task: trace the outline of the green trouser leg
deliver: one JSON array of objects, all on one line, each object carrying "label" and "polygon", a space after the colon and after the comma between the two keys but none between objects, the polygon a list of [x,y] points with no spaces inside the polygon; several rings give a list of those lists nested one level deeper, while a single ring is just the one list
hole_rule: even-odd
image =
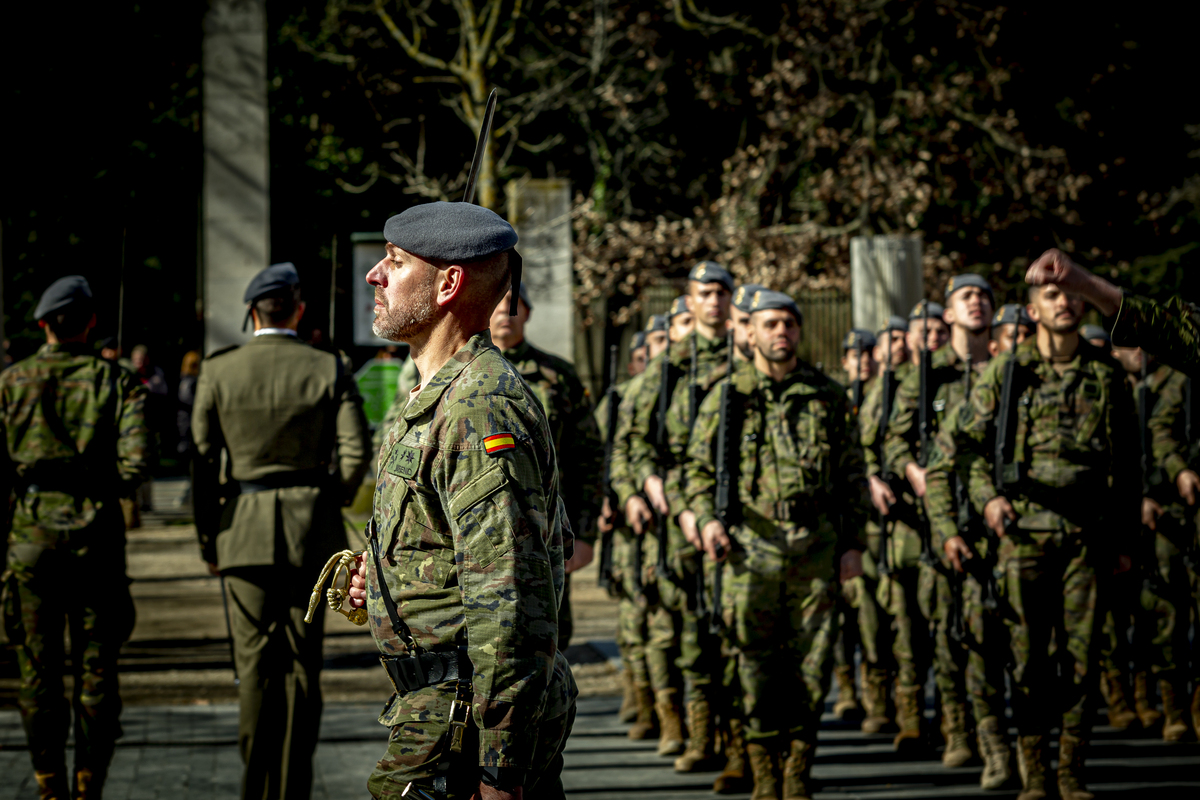
[{"label": "green trouser leg", "polygon": [[621,597],[618,603],[618,645],[621,652],[623,662],[629,670],[631,678],[636,685],[649,685],[649,675],[647,670],[646,657],[647,622],[648,617],[646,607],[629,597]]},{"label": "green trouser leg", "polygon": [[[951,630],[951,614],[954,588],[946,575],[932,567],[922,565],[922,581],[932,581],[936,604],[929,612],[935,620],[934,651],[934,676],[943,704],[965,705],[967,701],[966,673],[969,653],[964,642],[955,639]],[[966,616],[964,603],[964,635],[966,632]]]},{"label": "green trouser leg", "polygon": [[983,588],[973,575],[967,575],[964,582],[964,625],[966,636],[967,660],[965,674],[966,687],[976,723],[990,716],[1003,721],[1005,712],[1005,675],[1009,652],[1008,633],[999,609],[986,609],[983,605]]},{"label": "green trouser leg", "polygon": [[243,763],[242,800],[264,800],[278,798],[305,800],[311,795],[313,755],[316,747],[322,709],[320,682],[323,635],[323,603],[311,624],[304,623],[308,594],[301,575],[289,567],[243,568],[226,573],[235,656],[239,677],[239,748]]}]

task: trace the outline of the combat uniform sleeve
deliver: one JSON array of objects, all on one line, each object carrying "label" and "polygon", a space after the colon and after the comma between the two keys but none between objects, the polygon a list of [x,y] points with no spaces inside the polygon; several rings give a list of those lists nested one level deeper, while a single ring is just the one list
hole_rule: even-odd
[{"label": "combat uniform sleeve", "polygon": [[603,471],[604,448],[590,398],[582,383],[573,370],[565,370],[559,374],[570,407],[563,420],[563,434],[562,451],[557,454],[559,469],[563,476],[560,488],[564,504],[567,508],[575,538],[593,545],[595,539],[595,523],[599,517],[603,496],[601,482]]},{"label": "combat uniform sleeve", "polygon": [[1165,382],[1159,394],[1159,398],[1147,423],[1151,444],[1154,464],[1162,468],[1170,482],[1174,484],[1181,472],[1189,468],[1187,445],[1177,433],[1183,428],[1180,418],[1184,410],[1186,376],[1176,371]]},{"label": "combat uniform sleeve", "polygon": [[1111,333],[1114,346],[1141,347],[1172,367],[1194,376],[1200,375],[1200,307],[1185,301],[1177,295],[1160,304],[1142,297],[1125,293]]},{"label": "combat uniform sleeve", "polygon": [[[1141,531],[1140,514],[1142,494],[1141,453],[1139,422],[1133,389],[1118,369],[1111,380],[1112,405],[1107,420],[1108,436],[1112,449],[1112,495],[1110,501],[1116,517],[1114,530]],[[1149,546],[1153,552],[1153,535]]]},{"label": "combat uniform sleeve", "polygon": [[640,492],[640,486],[636,485],[630,470],[629,455],[629,439],[632,423],[634,386],[632,385],[622,398],[618,411],[617,424],[612,449],[610,471],[611,488],[616,497],[622,513],[629,498]]},{"label": "combat uniform sleeve", "polygon": [[[727,377],[715,386],[700,404],[692,433],[688,441],[687,457],[684,468],[686,477],[686,505],[696,516],[697,527],[702,530],[707,523],[716,519],[715,500],[717,464],[715,460],[720,419],[721,392],[730,384]],[[729,441],[734,442],[739,441],[740,437],[730,436]],[[731,491],[735,491],[736,487],[731,486]]]},{"label": "combat uniform sleeve", "polygon": [[920,394],[920,372],[914,369],[902,380],[897,388],[893,402],[893,412],[890,420],[886,425],[884,448],[884,455],[890,471],[900,476],[904,476],[908,464],[915,462],[917,453],[919,400]]},{"label": "combat uniform sleeve", "polygon": [[195,455],[193,465],[193,499],[195,523],[204,560],[210,564],[217,563],[216,542],[221,516],[219,479],[220,453],[225,445],[218,415],[216,389],[203,363],[197,379],[192,418],[192,433],[195,446]]},{"label": "combat uniform sleeve", "polygon": [[[650,476],[659,474],[659,454],[657,450],[656,433],[657,423],[656,419],[660,393],[663,389],[661,379],[661,362],[657,361],[646,368],[656,370],[640,386],[636,395],[632,397],[630,423],[627,439],[628,444],[629,476],[640,491]],[[665,353],[658,358],[667,358]]]},{"label": "combat uniform sleeve", "polygon": [[956,458],[968,460],[963,466],[968,476],[968,493],[971,502],[981,516],[988,502],[1000,494],[993,480],[993,476],[995,421],[1003,377],[1003,365],[1013,356],[1006,354],[993,359],[973,387],[969,401],[969,411],[961,411],[959,428],[954,437]]},{"label": "combat uniform sleeve", "polygon": [[865,469],[865,475],[870,476],[879,475],[882,468],[878,456],[878,438],[880,427],[879,416],[882,410],[882,379],[877,379],[872,385],[864,399],[857,419],[859,436],[859,440],[863,450]]},{"label": "combat uniform sleeve", "polygon": [[[469,659],[473,665],[473,717],[479,732],[479,764],[530,769],[538,727],[553,672],[558,630],[558,599],[554,571],[563,569],[551,556],[554,532],[562,525],[562,506],[555,493],[548,495],[543,486],[554,486],[542,473],[533,438],[527,430],[511,430],[515,446],[493,455],[465,440],[445,442],[435,474],[435,484],[454,538]],[[497,418],[520,419],[519,412],[492,410]]]},{"label": "combat uniform sleeve", "polygon": [[369,467],[372,444],[369,427],[363,408],[363,400],[351,375],[342,377],[342,384],[336,419],[338,474],[343,492],[343,502],[348,505],[353,499]]},{"label": "combat uniform sleeve", "polygon": [[951,486],[951,476],[955,462],[955,449],[954,438],[958,416],[964,406],[960,404],[956,409],[946,414],[945,420],[934,441],[927,466],[925,504],[930,527],[932,548],[940,555],[944,552],[945,541],[959,535],[954,498]]},{"label": "combat uniform sleeve", "polygon": [[121,395],[117,422],[117,469],[120,481],[120,492],[123,497],[131,496],[139,485],[148,477],[150,468],[151,439],[145,416],[147,393],[146,387],[127,373],[114,367],[117,371]]}]

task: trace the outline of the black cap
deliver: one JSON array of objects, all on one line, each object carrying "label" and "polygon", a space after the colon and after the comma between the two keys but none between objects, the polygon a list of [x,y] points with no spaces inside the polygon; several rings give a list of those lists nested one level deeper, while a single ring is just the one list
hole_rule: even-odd
[{"label": "black cap", "polygon": [[803,316],[798,306],[791,297],[781,292],[763,289],[755,292],[751,304],[750,313],[768,310],[783,310],[791,312],[799,324],[803,324]]},{"label": "black cap", "polygon": [[631,352],[646,346],[646,331],[636,331],[631,338],[630,347]]},{"label": "black cap", "polygon": [[738,286],[734,293],[732,303],[738,310],[744,313],[749,313],[754,294],[759,291],[768,288],[762,285],[754,283],[747,283]]},{"label": "black cap", "polygon": [[510,304],[510,315],[516,316],[522,275],[522,259],[515,249],[518,239],[515,229],[492,210],[471,203],[438,201],[415,206],[389,218],[383,227],[386,240],[406,251],[425,258],[465,265],[508,251],[513,290]]},{"label": "black cap", "polygon": [[719,283],[732,293],[733,290],[733,279],[729,272],[721,265],[713,261],[703,261],[696,264],[689,273],[688,280],[703,283]]},{"label": "black cap", "polygon": [[951,277],[948,281],[945,294],[947,302],[953,293],[959,290],[970,287],[976,287],[986,292],[991,299],[994,307],[995,300],[993,291],[989,283],[980,275],[973,273],[965,273]]},{"label": "black cap", "polygon": [[842,350],[847,351],[853,349],[867,349],[874,348],[877,343],[877,339],[874,333],[870,331],[862,329],[852,329],[847,334],[844,340]]},{"label": "black cap", "polygon": [[890,331],[894,332],[907,333],[908,329],[908,321],[903,317],[896,315],[890,315],[885,325],[879,330],[878,335],[881,335]]},{"label": "black cap", "polygon": [[928,307],[928,317],[941,320],[945,311],[944,307],[938,303],[926,300],[921,300],[911,310],[908,318],[910,321],[919,320],[924,317],[924,309],[927,304]]},{"label": "black cap", "polygon": [[250,306],[259,299],[270,294],[294,287],[299,284],[299,276],[293,263],[288,262],[273,264],[262,270],[253,277],[245,291],[243,300],[248,306],[242,329],[244,332],[251,317]]},{"label": "black cap", "polygon": [[1028,315],[1025,306],[1018,304],[1007,304],[1002,306],[997,310],[992,323],[992,327],[1008,324],[1020,324],[1030,328],[1034,327],[1033,321]]},{"label": "black cap", "polygon": [[645,331],[646,333],[659,332],[664,332],[668,330],[669,326],[669,319],[667,314],[657,314],[651,316],[648,321]]},{"label": "black cap", "polygon": [[69,275],[55,281],[44,291],[35,309],[34,318],[39,321],[52,314],[59,313],[69,308],[77,306],[86,306],[89,310],[93,305],[93,297],[90,286],[84,277],[77,275]]},{"label": "black cap", "polygon": [[667,315],[668,320],[672,319],[676,316],[686,313],[691,313],[687,303],[687,297],[682,295],[675,298],[670,305]]}]

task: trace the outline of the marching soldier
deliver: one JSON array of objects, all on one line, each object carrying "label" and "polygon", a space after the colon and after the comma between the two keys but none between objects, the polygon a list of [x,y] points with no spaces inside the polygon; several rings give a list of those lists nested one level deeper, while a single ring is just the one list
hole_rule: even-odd
[{"label": "marching soldier", "polygon": [[[696,513],[705,550],[712,561],[724,561],[727,555],[725,596],[731,603],[724,615],[736,643],[755,800],[810,798],[819,720],[829,685],[833,646],[837,633],[837,580],[850,581],[861,572],[861,547],[856,541],[854,520],[842,527],[833,509],[851,510],[863,501],[862,455],[849,421],[849,409],[844,389],[795,357],[801,323],[800,311],[792,299],[778,292],[758,291],[752,309],[755,359],[718,384],[701,405],[687,463],[687,506]],[[714,497],[724,482],[729,488],[730,506],[723,511]]]},{"label": "marching soldier", "polygon": [[590,397],[570,362],[532,346],[525,338],[524,329],[533,309],[523,282],[519,287],[516,316],[508,316],[512,297],[506,294],[493,312],[490,321],[492,341],[530,386],[541,403],[551,430],[551,436],[560,465],[569,466],[570,475],[559,483],[560,492],[574,536],[574,553],[567,561],[563,604],[559,614],[559,650],[566,650],[573,631],[573,618],[570,599],[571,573],[588,565],[593,560],[594,528],[602,502],[601,481],[603,448]]},{"label": "marching soldier", "polygon": [[370,437],[357,388],[338,355],[316,349],[297,338],[296,330],[304,312],[297,272],[291,263],[269,265],[252,279],[243,297],[255,335],[246,345],[213,353],[201,364],[191,426],[196,446],[195,491],[196,524],[204,560],[229,590],[234,658],[239,684],[239,746],[244,767],[241,790],[242,798],[307,798],[311,795],[312,767],[322,708],[320,686],[323,634],[321,624],[305,626],[309,582],[331,554],[347,546],[341,507],[351,501],[369,465]]},{"label": "marching soldier", "polygon": [[[1036,326],[1022,305],[1016,304],[1006,304],[997,309],[996,314],[991,326],[991,342],[988,348],[991,356],[1010,351],[1033,335]],[[1085,338],[1090,338],[1084,329],[1098,326],[1084,326],[1081,330]]]},{"label": "marching soldier", "polygon": [[1052,285],[1031,288],[1029,314],[1038,324],[1036,338],[993,360],[972,391],[969,416],[964,414],[955,449],[969,460],[969,496],[989,527],[1002,542],[1000,571],[1011,610],[1010,634],[1013,664],[1013,716],[1018,728],[1024,790],[1020,800],[1034,800],[1053,792],[1047,740],[1053,727],[1061,728],[1057,789],[1064,800],[1091,798],[1084,785],[1084,751],[1090,730],[1088,702],[1097,654],[1099,582],[1111,569],[1110,531],[1135,530],[1140,497],[1135,417],[1129,388],[1117,364],[1078,336],[1083,300]]},{"label": "marching soldier", "polygon": [[[942,420],[968,392],[973,370],[979,373],[990,357],[989,345],[994,303],[992,290],[986,280],[971,272],[952,277],[947,284],[944,320],[950,327],[949,345],[927,355],[928,365],[908,373],[896,392],[893,414],[886,433],[885,459],[892,471],[903,476],[920,504],[924,503],[926,468],[932,450],[931,445]],[[941,697],[945,746],[942,761],[946,767],[959,767],[971,759],[965,678],[967,651],[956,642],[951,642],[948,615],[951,590],[946,564],[933,547],[927,520],[917,519],[916,527],[923,540],[916,598],[920,616],[929,618],[934,626],[934,671]],[[902,683],[897,693],[901,722],[900,740],[918,740],[925,672],[917,670],[915,686]],[[912,625],[912,649],[916,653],[923,626]],[[912,599],[910,582],[905,584],[905,601]],[[906,608],[911,619],[915,610]]]},{"label": "marching soldier", "polygon": [[753,348],[749,341],[750,331],[750,316],[749,309],[755,293],[768,287],[753,283],[747,283],[738,286],[733,296],[730,309],[730,322],[735,350],[734,356],[738,361],[747,362],[753,362]]},{"label": "marching soldier", "polygon": [[[37,353],[0,373],[0,420],[5,446],[0,482],[9,510],[7,568],[3,575],[3,631],[16,654],[20,675],[19,704],[41,800],[98,800],[121,728],[117,658],[134,625],[134,608],[126,576],[124,519],[118,499],[130,496],[147,475],[150,439],[144,416],[146,390],[126,369],[93,355],[85,342],[96,321],[91,290],[83,276],[68,276],[55,281],[41,296],[34,314],[47,339]],[[63,630],[70,625],[73,700],[64,699],[64,676],[67,672]],[[74,711],[74,781],[67,770],[65,749]]]},{"label": "marching soldier", "polygon": [[384,444],[367,549],[352,577],[351,604],[365,607],[382,662],[395,689],[379,720],[392,729],[390,744],[367,784],[374,798],[404,797],[410,786],[448,798],[562,797],[562,752],[574,718],[577,689],[564,655],[557,648],[566,563],[573,545],[566,509],[558,494],[560,476],[550,427],[536,394],[493,344],[487,327],[498,302],[520,281],[516,231],[493,212],[471,204],[437,202],[416,206],[386,221],[387,256],[367,274],[376,296],[375,333],[381,337],[408,343],[422,378]]}]

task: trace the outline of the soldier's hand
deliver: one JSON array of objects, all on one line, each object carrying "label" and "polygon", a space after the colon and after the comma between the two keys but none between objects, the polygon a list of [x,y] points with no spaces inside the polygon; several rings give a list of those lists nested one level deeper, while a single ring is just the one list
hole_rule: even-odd
[{"label": "soldier's hand", "polygon": [[879,512],[885,516],[890,513],[890,507],[896,502],[896,498],[890,487],[881,479],[877,476],[869,476],[869,490],[872,503]]},{"label": "soldier's hand", "polygon": [[863,575],[862,558],[862,552],[858,550],[848,550],[841,556],[840,563],[840,581],[844,584],[859,576]]},{"label": "soldier's hand", "polygon": [[1189,469],[1180,472],[1176,479],[1176,485],[1182,499],[1190,506],[1196,505],[1197,492],[1200,491],[1200,475]]},{"label": "soldier's hand", "polygon": [[696,515],[690,510],[685,510],[679,514],[678,522],[687,542],[698,550],[703,549],[703,544],[699,530],[696,524]]},{"label": "soldier's hand", "polygon": [[615,518],[616,514],[613,508],[609,497],[605,496],[597,523],[598,530],[602,533],[608,533],[614,529],[616,522]]},{"label": "soldier's hand", "polygon": [[574,542],[574,551],[572,556],[565,564],[565,573],[569,574],[590,564],[594,557],[594,548],[590,543],[577,539]]},{"label": "soldier's hand", "polygon": [[1005,524],[1007,520],[1015,520],[1017,516],[1010,502],[1004,496],[998,496],[991,499],[986,505],[984,511],[985,522],[992,531],[999,537],[1003,537],[1005,533]]},{"label": "soldier's hand", "polygon": [[915,462],[910,462],[905,469],[905,475],[917,496],[924,498],[926,491],[926,469],[921,467]]},{"label": "soldier's hand", "polygon": [[1068,255],[1053,247],[1033,262],[1027,270],[1026,283],[1032,286],[1055,284],[1065,292],[1078,294],[1091,303],[1105,316],[1111,316],[1117,313],[1121,304],[1121,289],[1074,263]]},{"label": "soldier's hand", "polygon": [[943,547],[944,551],[956,570],[960,573],[964,571],[963,562],[968,559],[973,558],[973,554],[965,542],[962,536],[955,536],[946,540]]},{"label": "soldier's hand", "polygon": [[490,786],[481,782],[476,794],[472,796],[471,800],[523,800],[523,787],[515,787],[505,790]]},{"label": "soldier's hand", "polygon": [[635,534],[640,536],[644,533],[647,524],[653,519],[653,515],[646,501],[638,495],[632,495],[625,505],[625,516]]},{"label": "soldier's hand", "polygon": [[353,608],[361,608],[365,606],[366,600],[366,553],[361,553],[358,558],[355,566],[350,572],[349,604]]},{"label": "soldier's hand", "polygon": [[217,564],[210,562],[206,562],[207,569],[210,575],[215,576],[220,576],[220,571]]},{"label": "soldier's hand", "polygon": [[1156,531],[1157,525],[1157,519],[1165,512],[1160,504],[1151,498],[1143,496],[1141,508],[1141,523],[1152,531]]},{"label": "soldier's hand", "polygon": [[651,475],[646,480],[643,488],[646,495],[650,502],[658,512],[665,515],[669,513],[669,504],[666,497],[662,478],[656,475]]},{"label": "soldier's hand", "polygon": [[727,535],[724,525],[718,520],[712,520],[706,524],[701,532],[702,545],[704,550],[712,561],[717,562],[724,561],[730,550],[731,542]]}]

